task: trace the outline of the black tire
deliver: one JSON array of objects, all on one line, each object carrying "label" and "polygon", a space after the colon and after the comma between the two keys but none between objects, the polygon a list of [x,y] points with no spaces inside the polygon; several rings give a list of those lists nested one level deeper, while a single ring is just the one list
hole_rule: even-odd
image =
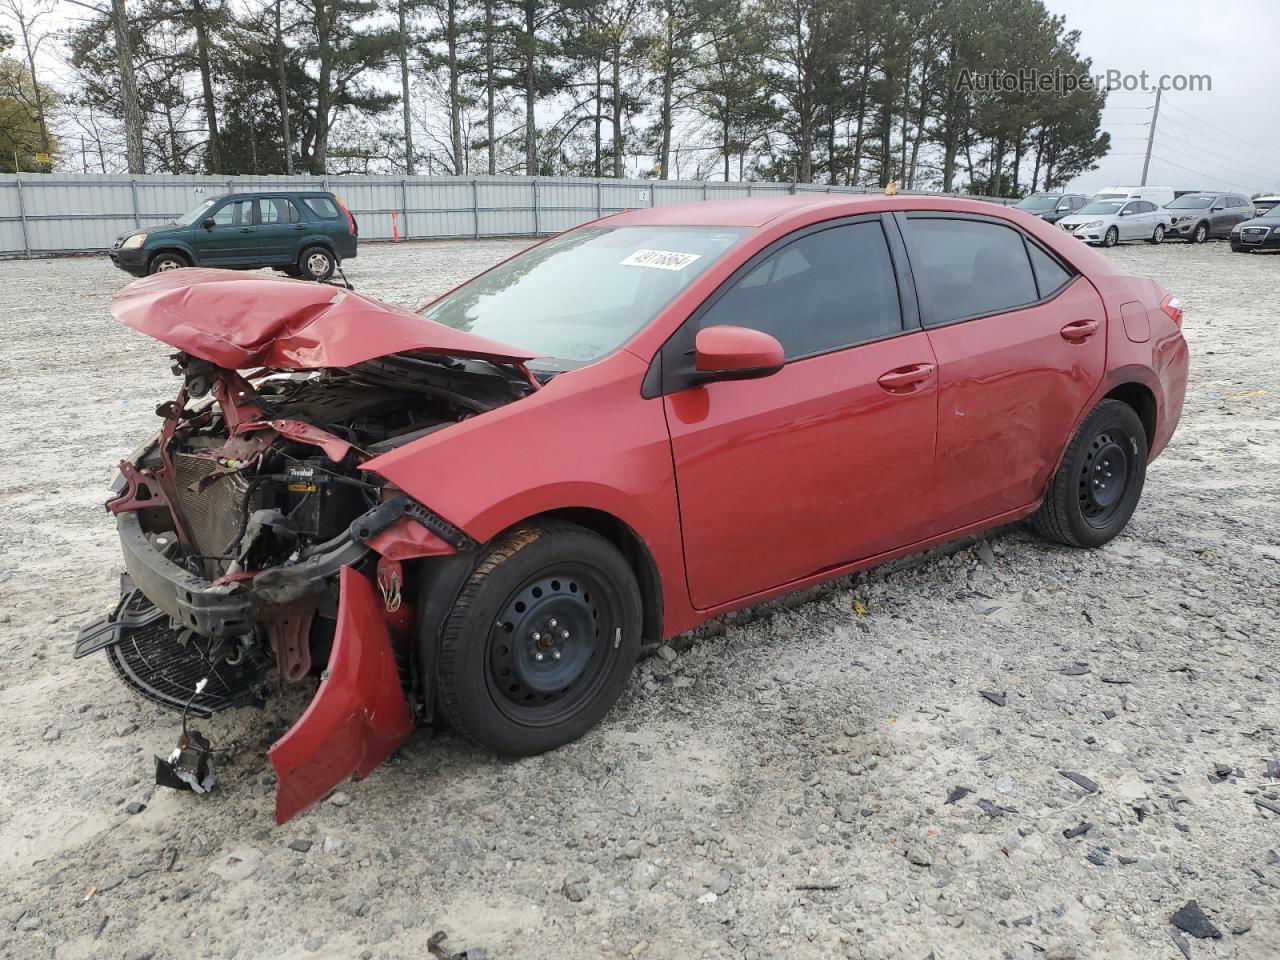
[{"label": "black tire", "polygon": [[494,541],[467,580],[442,629],[437,674],[438,704],[443,718],[461,734],[505,756],[535,755],[577,739],[604,717],[624,689],[636,661],[641,641],[642,605],[639,587],[626,559],[613,544],[592,531],[567,522],[549,521],[513,530]]},{"label": "black tire", "polygon": [[1099,547],[1123,531],[1136,508],[1143,489],[1148,451],[1147,438],[1142,422],[1132,407],[1120,400],[1104,399],[1088,415],[1069,444],[1058,470],[1051,479],[1043,502],[1032,518],[1032,527],[1041,537],[1075,547]]},{"label": "black tire", "polygon": [[1165,229],[1162,224],[1158,224],[1153,232],[1152,236],[1148,242],[1155,244],[1161,244],[1165,238]]},{"label": "black tire", "polygon": [[1102,246],[1107,247],[1113,247],[1117,244],[1119,239],[1118,234],[1118,228],[1114,226],[1110,226],[1106,231],[1102,242]]},{"label": "black tire", "polygon": [[185,257],[180,254],[172,252],[161,252],[152,258],[148,265],[148,274],[154,274],[171,270],[189,267],[190,264]]},{"label": "black tire", "polygon": [[336,267],[336,259],[332,251],[325,247],[317,245],[304,249],[298,258],[298,270],[303,278],[317,281],[328,280],[333,274]]},{"label": "black tire", "polygon": [[1189,238],[1189,243],[1204,243],[1208,238],[1209,228],[1207,223],[1201,222],[1195,228]]}]

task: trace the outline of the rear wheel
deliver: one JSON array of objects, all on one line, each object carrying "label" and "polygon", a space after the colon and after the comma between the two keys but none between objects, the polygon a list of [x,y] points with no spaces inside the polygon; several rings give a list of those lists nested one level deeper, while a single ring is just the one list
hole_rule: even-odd
[{"label": "rear wheel", "polygon": [[1098,547],[1114,538],[1126,525],[1135,510],[1144,485],[1148,449],[1145,428],[1134,409],[1122,401],[1106,398],[1094,408],[1074,436],[1057,471],[1051,480],[1043,502],[1032,518],[1033,529],[1045,538],[1076,547]]},{"label": "rear wheel", "polygon": [[441,712],[450,725],[464,735],[504,755],[529,755],[549,750],[580,737],[605,715],[624,689],[640,648],[642,607],[639,589],[627,561],[614,545],[595,533],[570,523],[551,521],[513,531],[497,539],[465,584],[442,630],[437,682]]},{"label": "rear wheel", "polygon": [[190,265],[185,258],[179,254],[167,252],[163,252],[152,258],[148,267],[148,273],[153,274],[187,267]]},{"label": "rear wheel", "polygon": [[1108,247],[1114,247],[1118,242],[1119,236],[1117,227],[1112,226],[1105,232],[1102,246]]},{"label": "rear wheel", "polygon": [[1159,244],[1163,242],[1165,238],[1165,227],[1162,225],[1157,225],[1149,242],[1155,244]]},{"label": "rear wheel", "polygon": [[298,265],[301,275],[305,278],[318,281],[326,280],[333,275],[336,263],[333,253],[326,248],[318,246],[314,246],[304,250],[299,258]]}]

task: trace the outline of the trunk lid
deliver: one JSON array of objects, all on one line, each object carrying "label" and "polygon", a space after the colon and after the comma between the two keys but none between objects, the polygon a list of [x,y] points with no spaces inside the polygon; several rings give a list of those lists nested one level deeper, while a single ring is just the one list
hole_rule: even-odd
[{"label": "trunk lid", "polygon": [[444,326],[412,312],[332,285],[219,269],[195,268],[159,273],[127,285],[112,301],[112,317],[181,351],[227,369],[265,367],[302,370],[345,367],[397,353],[418,352],[519,365],[534,355],[509,345]]}]

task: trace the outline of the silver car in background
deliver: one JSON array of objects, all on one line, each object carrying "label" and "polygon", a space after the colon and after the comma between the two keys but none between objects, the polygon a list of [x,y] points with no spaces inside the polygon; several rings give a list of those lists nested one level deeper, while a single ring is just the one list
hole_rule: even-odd
[{"label": "silver car in background", "polygon": [[1095,199],[1076,213],[1058,221],[1058,226],[1085,242],[1109,247],[1126,240],[1145,240],[1152,243],[1162,243],[1171,221],[1169,212],[1152,201],[1139,199]]}]

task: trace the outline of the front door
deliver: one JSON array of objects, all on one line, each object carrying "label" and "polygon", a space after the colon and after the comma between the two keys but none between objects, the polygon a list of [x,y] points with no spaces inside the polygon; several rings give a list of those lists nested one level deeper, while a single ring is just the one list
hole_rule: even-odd
[{"label": "front door", "polygon": [[921,316],[938,363],[938,455],[934,473],[935,535],[947,532],[1026,507],[1039,499],[1080,415],[1103,375],[1106,356],[1105,315],[1101,299],[1090,283],[1014,228],[984,218],[910,214],[902,218],[920,299]]},{"label": "front door", "polygon": [[200,261],[199,265],[229,265],[254,261],[257,256],[257,241],[253,210],[254,201],[249,199],[226,201],[196,225],[192,241]]},{"label": "front door", "polygon": [[936,421],[936,365],[927,337],[901,308],[895,267],[879,216],[807,228],[763,252],[730,279],[663,349],[664,375],[692,362],[686,350],[668,348],[690,343],[698,328],[729,323],[768,332],[782,343],[788,361],[782,371],[763,379],[719,382],[672,391],[664,398],[678,489],[689,591],[694,605],[704,610],[787,584],[817,572],[919,540],[927,514]]},{"label": "front door", "polygon": [[262,264],[281,264],[295,262],[300,252],[298,248],[300,237],[306,231],[306,225],[302,223],[298,209],[291,200],[285,197],[265,197],[257,200],[258,214],[256,219],[258,254]]}]

